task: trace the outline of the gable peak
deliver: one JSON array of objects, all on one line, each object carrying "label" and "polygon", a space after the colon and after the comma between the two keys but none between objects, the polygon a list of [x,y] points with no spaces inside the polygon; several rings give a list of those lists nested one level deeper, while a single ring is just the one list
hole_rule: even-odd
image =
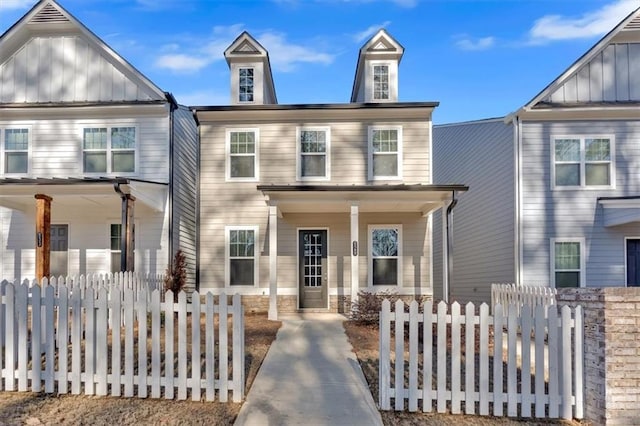
[{"label": "gable peak", "polygon": [[71,21],[54,2],[49,1],[43,4],[45,5],[28,21],[28,24],[55,24],[68,23]]},{"label": "gable peak", "polygon": [[229,60],[229,57],[251,55],[262,56],[266,56],[267,52],[262,45],[246,31],[243,31],[230,45],[224,52],[224,56]]},{"label": "gable peak", "polygon": [[397,53],[402,55],[404,49],[385,29],[381,28],[365,43],[361,49],[361,53]]}]

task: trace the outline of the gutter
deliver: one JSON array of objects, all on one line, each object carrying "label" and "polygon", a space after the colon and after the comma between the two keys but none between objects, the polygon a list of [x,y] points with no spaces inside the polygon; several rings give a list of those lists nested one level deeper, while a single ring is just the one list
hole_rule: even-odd
[{"label": "gutter", "polygon": [[120,249],[121,253],[120,260],[121,264],[120,268],[121,272],[126,272],[127,246],[127,236],[126,234],[128,217],[127,214],[127,199],[129,194],[124,193],[120,187],[120,182],[114,182],[113,186],[116,193],[118,193],[121,199],[121,228]]},{"label": "gutter", "polygon": [[446,211],[446,239],[447,243],[446,252],[446,279],[443,283],[443,298],[446,303],[449,303],[450,297],[450,285],[453,266],[453,210],[458,202],[455,191],[452,191],[452,199]]}]

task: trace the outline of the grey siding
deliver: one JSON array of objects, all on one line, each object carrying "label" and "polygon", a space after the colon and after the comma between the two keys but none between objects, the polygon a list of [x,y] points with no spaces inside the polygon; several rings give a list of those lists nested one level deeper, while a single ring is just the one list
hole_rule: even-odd
[{"label": "grey siding", "polygon": [[196,289],[197,245],[197,217],[198,213],[197,206],[199,157],[198,129],[192,113],[187,107],[180,107],[173,112],[173,135],[172,190],[172,237],[173,255],[179,248],[185,255],[188,267],[187,274],[187,288]]},{"label": "grey siding", "polygon": [[[586,286],[625,285],[624,238],[640,236],[638,223],[608,227],[604,226],[603,207],[598,205],[597,198],[636,195],[640,194],[640,121],[603,121],[547,122],[525,122],[522,126],[522,166],[523,274],[524,283],[548,285],[550,281],[550,238],[585,238]],[[551,165],[550,152],[552,135],[611,135],[615,137],[615,188],[600,190],[585,189],[555,190],[551,188]]]},{"label": "grey siding", "polygon": [[[458,182],[469,186],[469,192],[460,195],[458,204],[453,211],[453,267],[450,286],[452,299],[461,302],[490,302],[490,284],[496,282],[513,282],[515,278],[514,263],[514,223],[515,219],[513,126],[504,124],[502,119],[482,121],[438,126],[434,126],[433,155],[434,183]],[[442,297],[442,214],[438,213],[434,217],[434,294],[436,299]]]}]

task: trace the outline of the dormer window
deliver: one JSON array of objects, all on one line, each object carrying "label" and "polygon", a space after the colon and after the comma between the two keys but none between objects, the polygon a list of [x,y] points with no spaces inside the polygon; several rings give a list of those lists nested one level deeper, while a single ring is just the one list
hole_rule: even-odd
[{"label": "dormer window", "polygon": [[239,68],[239,102],[254,102],[254,68]]},{"label": "dormer window", "polygon": [[374,100],[389,100],[389,69],[388,65],[375,65],[373,68],[373,96]]}]

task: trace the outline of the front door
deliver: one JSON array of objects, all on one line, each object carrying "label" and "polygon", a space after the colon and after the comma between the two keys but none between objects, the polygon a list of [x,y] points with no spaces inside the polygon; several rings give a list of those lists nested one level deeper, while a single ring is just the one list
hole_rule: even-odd
[{"label": "front door", "polygon": [[626,278],[627,286],[640,286],[640,239],[627,239],[626,242],[627,271],[627,276]]},{"label": "front door", "polygon": [[299,280],[300,308],[327,308],[327,303],[327,230],[299,230]]},{"label": "front door", "polygon": [[58,225],[52,224],[50,228],[50,275],[57,277],[64,276],[66,277],[68,273],[68,225]]}]

